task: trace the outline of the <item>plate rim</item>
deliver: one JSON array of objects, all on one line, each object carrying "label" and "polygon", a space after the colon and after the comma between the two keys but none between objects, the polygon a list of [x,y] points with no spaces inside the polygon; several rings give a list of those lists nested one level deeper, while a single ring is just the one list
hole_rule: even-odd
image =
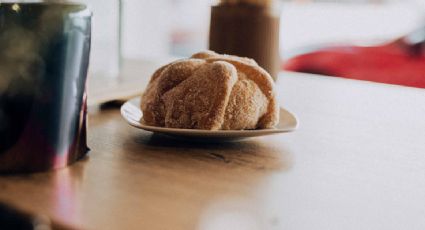
[{"label": "plate rim", "polygon": [[133,127],[155,133],[169,134],[174,136],[178,135],[185,136],[194,136],[203,135],[201,137],[214,137],[233,138],[248,137],[247,134],[256,135],[258,136],[292,132],[298,129],[299,125],[299,121],[296,115],[283,107],[279,107],[280,111],[290,116],[293,121],[293,125],[284,129],[275,128],[267,129],[245,130],[212,130],[190,129],[169,128],[146,125],[138,121],[133,121],[128,118],[126,108],[130,106],[137,108],[140,113],[141,118],[143,117],[143,113],[140,108],[135,105],[139,105],[141,101],[141,97],[139,96],[128,100],[122,105],[120,109],[121,115],[126,122]]}]

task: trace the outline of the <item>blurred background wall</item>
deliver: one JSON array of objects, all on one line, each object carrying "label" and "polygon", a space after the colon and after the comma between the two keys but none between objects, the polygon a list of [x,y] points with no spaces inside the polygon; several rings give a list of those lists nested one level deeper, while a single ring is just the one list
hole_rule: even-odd
[{"label": "blurred background wall", "polygon": [[[280,53],[283,58],[287,58],[307,47],[319,44],[338,44],[350,42],[361,43],[372,43],[385,41],[403,35],[425,23],[425,0],[291,0],[278,1],[281,14],[281,26]],[[122,37],[121,41],[123,57],[132,59],[149,58],[155,58],[167,56],[185,56],[200,50],[207,49],[209,18],[210,7],[216,0],[121,0],[122,22]],[[118,48],[119,38],[117,34],[119,23],[119,0],[87,0],[95,14],[94,22],[93,53],[92,70],[105,71],[105,66],[112,69]]]}]

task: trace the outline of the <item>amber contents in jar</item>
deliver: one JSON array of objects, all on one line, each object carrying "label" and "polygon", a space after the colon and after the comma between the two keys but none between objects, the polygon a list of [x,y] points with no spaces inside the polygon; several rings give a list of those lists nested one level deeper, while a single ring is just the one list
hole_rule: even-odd
[{"label": "amber contents in jar", "polygon": [[219,4],[212,7],[211,18],[209,44],[209,48],[214,51],[219,53],[235,55],[252,58],[261,66],[268,71],[275,80],[279,71],[279,28],[280,18],[269,4],[252,4],[247,1],[223,1]]}]

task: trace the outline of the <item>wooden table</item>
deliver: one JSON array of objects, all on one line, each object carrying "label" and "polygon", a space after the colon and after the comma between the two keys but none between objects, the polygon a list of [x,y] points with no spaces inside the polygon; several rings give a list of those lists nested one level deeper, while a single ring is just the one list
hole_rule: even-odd
[{"label": "wooden table", "polygon": [[92,150],[88,158],[68,168],[55,172],[18,176],[0,176],[0,199],[21,209],[49,216],[55,220],[84,229],[265,229],[289,229],[293,230],[330,229],[425,229],[425,90],[419,89],[283,72],[278,83],[283,106],[297,114],[300,121],[300,129],[293,133],[259,138],[235,143],[208,144],[183,142],[130,127],[121,119],[118,108],[104,109],[92,112],[89,117],[89,144]]}]

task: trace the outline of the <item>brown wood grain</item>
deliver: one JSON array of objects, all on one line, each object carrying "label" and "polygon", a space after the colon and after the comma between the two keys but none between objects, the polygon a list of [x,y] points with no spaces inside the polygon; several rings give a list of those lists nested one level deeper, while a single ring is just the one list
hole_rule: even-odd
[{"label": "brown wood grain", "polygon": [[133,128],[126,124],[121,117],[117,108],[106,108],[89,113],[89,145],[91,149],[89,157],[61,171],[36,174],[8,176],[0,176],[0,200],[24,210],[46,215],[65,224],[84,229],[323,229],[421,229],[425,224],[425,177],[425,145],[423,141],[425,129],[425,92],[419,89],[304,75],[284,73],[279,82],[279,88],[284,106],[298,115],[301,124],[299,130],[293,133],[252,139],[231,143],[213,143],[185,142]]}]

